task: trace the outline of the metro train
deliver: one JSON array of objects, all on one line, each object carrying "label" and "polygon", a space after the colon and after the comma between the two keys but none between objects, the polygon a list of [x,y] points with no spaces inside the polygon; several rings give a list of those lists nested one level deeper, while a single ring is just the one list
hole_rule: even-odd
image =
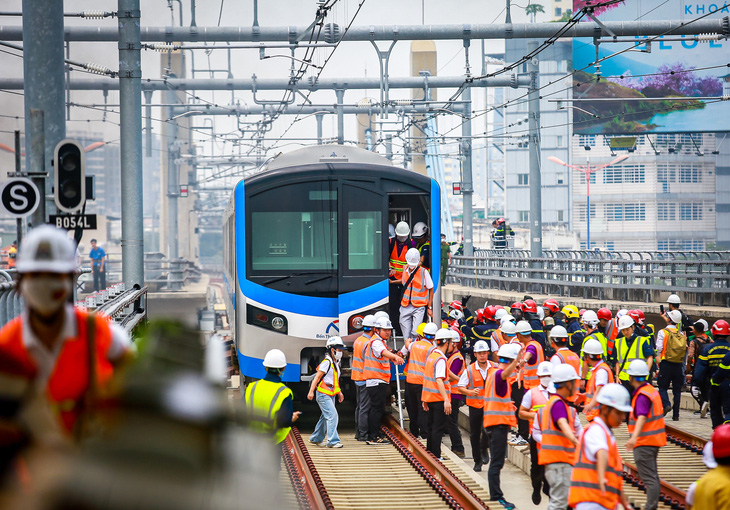
[{"label": "metro train", "polygon": [[262,360],[269,349],[278,348],[284,352],[288,363],[282,379],[289,383],[305,382],[312,379],[324,354],[327,337],[340,335],[349,346],[359,336],[363,317],[378,310],[387,310],[389,299],[388,266],[388,225],[406,220],[411,226],[420,221],[429,226],[434,286],[434,303],[439,303],[441,198],[439,186],[435,180],[414,172],[395,167],[389,160],[375,153],[354,147],[337,145],[317,145],[279,155],[254,174],[236,185],[224,216],[224,267],[228,315],[235,342],[241,374],[250,380],[265,376]]}]

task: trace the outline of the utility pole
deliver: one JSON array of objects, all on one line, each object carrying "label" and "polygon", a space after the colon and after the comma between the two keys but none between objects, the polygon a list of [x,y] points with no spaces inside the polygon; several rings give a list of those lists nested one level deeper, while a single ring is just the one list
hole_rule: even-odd
[{"label": "utility pole", "polygon": [[323,117],[324,115],[320,113],[316,113],[318,114],[315,114],[317,129],[317,141],[318,145],[322,145],[323,143]]},{"label": "utility pole", "polygon": [[26,160],[26,169],[39,174],[49,173],[49,179],[39,176],[34,179],[42,195],[41,206],[32,217],[33,227],[46,222],[45,212],[51,213],[55,211],[52,187],[54,170],[51,165],[55,146],[58,142],[66,137],[65,118],[65,95],[64,30],[63,1],[46,2],[35,0],[22,0],[23,63],[24,75],[26,156],[33,152],[33,142],[31,120],[31,110],[41,110],[44,143],[43,154],[40,161],[34,161],[31,169],[30,161]]},{"label": "utility pole", "polygon": [[[20,131],[16,130],[14,133],[15,169],[16,175],[21,174],[21,154]],[[22,240],[23,234],[23,218],[16,218],[16,226],[17,230],[16,237],[17,246],[19,247]]]},{"label": "utility pole", "polygon": [[[167,137],[167,207],[167,227],[168,261],[172,264],[177,263],[179,257],[178,228],[179,214],[178,210],[179,182],[179,172],[178,161],[179,157],[178,128],[177,120],[168,121],[165,132]],[[174,105],[178,99],[174,91],[168,90],[165,95],[167,105]],[[172,281],[168,283],[168,288],[175,290],[182,288],[182,282]],[[178,272],[171,266],[168,275],[169,280],[177,280]],[[166,110],[168,119],[173,119],[176,111],[173,106],[168,106]]]},{"label": "utility pole", "polygon": [[[530,210],[530,237],[531,257],[536,258],[542,257],[542,215],[541,192],[540,151],[540,134],[539,130],[540,122],[539,81],[539,62],[536,56],[528,61],[527,69],[530,77],[530,82],[528,90],[529,166]],[[531,54],[537,47],[537,41],[527,41],[527,52]]]},{"label": "utility pole", "polygon": [[[29,117],[26,117],[26,170],[30,175],[32,180],[42,195],[43,195],[46,188],[46,179],[44,176],[51,166],[46,164],[45,156],[46,154],[44,120],[44,111],[39,109],[31,109],[29,113]],[[41,225],[46,222],[46,198],[42,196],[38,207],[34,213],[30,216],[29,226],[33,227]],[[51,196],[47,192],[45,195]]]},{"label": "utility pole", "polygon": [[471,95],[471,87],[467,84],[463,92],[464,110],[464,114],[465,118],[462,125],[462,133],[463,139],[461,144],[463,160],[461,183],[463,202],[463,214],[462,218],[463,224],[464,250],[464,255],[468,257],[473,256],[473,202],[472,156]]},{"label": "utility pole", "polygon": [[337,116],[338,144],[343,145],[344,143],[344,109],[343,111],[344,94],[345,90],[340,88],[335,90],[336,94],[337,104]]},{"label": "utility pole", "polygon": [[[118,0],[119,54],[121,173],[122,239],[122,264],[123,280],[128,287],[135,284],[144,285],[143,205],[143,182],[141,80],[140,33],[140,0]],[[31,0],[27,3],[36,3]]]}]

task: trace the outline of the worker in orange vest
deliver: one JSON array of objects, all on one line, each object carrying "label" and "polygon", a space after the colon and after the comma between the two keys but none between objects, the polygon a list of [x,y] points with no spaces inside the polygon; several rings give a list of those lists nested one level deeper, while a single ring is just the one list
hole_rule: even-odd
[{"label": "worker in orange vest", "polygon": [[573,366],[569,364],[561,364],[553,368],[552,382],[556,392],[550,398],[540,414],[540,422],[542,438],[539,454],[539,464],[545,466],[545,476],[550,488],[550,498],[548,510],[561,510],[567,507],[570,484],[571,474],[575,460],[575,448],[582,430],[575,408],[571,406],[569,401],[578,390],[580,378]]},{"label": "worker in orange vest", "polygon": [[605,351],[600,341],[594,338],[590,338],[583,344],[583,350],[584,360],[589,369],[585,395],[586,401],[584,412],[588,421],[591,422],[598,414],[598,409],[597,396],[601,388],[607,384],[614,382],[614,376],[610,366],[605,361],[603,357]]},{"label": "worker in orange vest", "polygon": [[465,370],[466,364],[464,357],[460,351],[462,340],[458,331],[451,330],[453,340],[451,346],[451,350],[447,353],[448,379],[450,387],[450,394],[452,411],[448,418],[448,431],[451,441],[451,451],[460,458],[464,458],[465,454],[462,436],[458,421],[459,411],[464,402],[464,396],[456,390],[459,381],[462,374]]},{"label": "worker in orange vest", "polygon": [[[20,276],[18,286],[26,304],[25,311],[0,329],[0,456],[0,472],[31,438],[39,443],[63,441],[72,437],[81,438],[90,413],[108,388],[115,368],[133,355],[129,337],[122,328],[112,325],[108,319],[73,307],[69,301],[73,292],[74,276],[77,266],[75,246],[66,233],[51,226],[43,225],[32,230],[22,242],[18,256],[17,269]],[[89,357],[90,350],[96,354]]]},{"label": "worker in orange vest", "polygon": [[510,343],[515,340],[516,330],[514,319],[511,315],[506,315],[501,320],[500,328],[492,333],[490,345],[492,356],[492,361],[497,364],[498,358],[498,352],[500,347]]},{"label": "worker in orange vest", "polygon": [[448,429],[448,416],[452,411],[450,394],[451,388],[448,377],[448,364],[447,355],[452,349],[453,336],[448,329],[439,329],[435,336],[435,348],[429,355],[426,362],[421,400],[423,408],[428,414],[428,424],[430,433],[427,442],[427,450],[434,454],[437,458],[441,458],[441,439]]},{"label": "worker in orange vest", "polygon": [[599,413],[583,434],[577,449],[576,461],[572,471],[568,505],[575,510],[615,510],[620,502],[626,510],[632,508],[623,492],[623,462],[615,438],[611,430],[621,425],[626,420],[626,414],[632,410],[629,392],[621,384],[610,383],[603,386],[598,394]]},{"label": "worker in orange vest", "polygon": [[[529,322],[523,320],[517,323],[516,328],[516,338],[524,347],[524,354],[517,382],[513,384],[512,391],[512,395],[516,410],[518,410],[525,392],[534,387],[539,385],[539,379],[537,375],[537,368],[540,363],[545,360],[544,350],[541,344],[536,340],[532,338],[532,332],[533,328]],[[517,427],[518,435],[510,441],[510,444],[517,446],[527,445],[530,432],[528,422],[518,418]]]},{"label": "worker in orange vest", "polygon": [[405,399],[409,420],[409,428],[414,437],[428,438],[428,417],[422,406],[421,399],[423,385],[424,371],[427,359],[435,347],[433,343],[436,333],[439,329],[435,323],[423,324],[422,337],[418,336],[413,342],[409,337],[405,341],[405,347],[408,353],[408,359],[406,367],[406,382]]},{"label": "worker in orange vest", "polygon": [[554,326],[550,332],[550,339],[556,352],[550,359],[550,362],[555,366],[562,364],[569,364],[575,369],[576,373],[580,374],[581,367],[579,356],[569,349],[568,344],[569,337],[566,329],[561,326]]},{"label": "worker in orange vest", "polygon": [[510,427],[517,425],[516,412],[511,393],[512,389],[508,381],[522,359],[524,348],[516,344],[505,344],[498,350],[498,364],[497,369],[489,372],[485,388],[485,403],[483,424],[489,436],[489,447],[491,458],[488,471],[488,481],[491,500],[498,502],[508,510],[513,510],[515,505],[505,500],[501,487],[500,476],[507,452],[507,437]]},{"label": "worker in orange vest", "polygon": [[473,350],[476,360],[463,371],[456,386],[456,391],[466,396],[466,403],[469,412],[470,440],[474,464],[474,471],[482,471],[482,465],[489,463],[488,438],[483,426],[485,385],[489,370],[497,367],[489,359],[490,349],[486,341],[480,340],[474,344]]},{"label": "worker in orange vest", "polygon": [[[411,248],[416,248],[416,243],[410,237],[410,226],[405,222],[402,221],[397,223],[394,233],[395,235],[389,239],[389,307],[388,311],[390,317],[397,317],[400,303],[403,293],[403,288],[402,277],[404,268],[407,264],[406,259],[406,253]],[[401,332],[404,336],[408,336],[408,332]]]},{"label": "worker in orange vest", "polygon": [[402,272],[403,293],[400,304],[399,313],[399,324],[404,338],[417,338],[417,328],[424,320],[424,315],[433,316],[433,283],[430,273],[421,264],[419,251],[415,248],[410,248],[406,254],[407,263]]},{"label": "worker in orange vest", "polygon": [[[519,411],[519,418],[528,420],[531,432],[529,440],[531,465],[530,470],[530,475],[533,489],[532,500],[535,505],[539,505],[542,499],[541,490],[549,496],[549,485],[545,479],[543,466],[538,463],[538,456],[541,439],[541,430],[535,427],[538,416],[547,403],[550,397],[549,390],[554,366],[548,361],[543,361],[538,367],[537,373],[541,384],[525,392]],[[540,430],[540,435],[536,437],[535,430]]]},{"label": "worker in orange vest", "polygon": [[351,378],[355,385],[356,393],[355,422],[356,432],[355,439],[359,440],[367,437],[367,416],[369,409],[369,404],[363,372],[364,364],[364,350],[372,336],[372,329],[375,324],[375,316],[369,314],[364,317],[362,323],[363,333],[353,342],[353,351],[351,365]]},{"label": "worker in orange vest", "polygon": [[628,429],[631,436],[626,445],[628,451],[632,450],[636,466],[640,476],[646,488],[647,500],[644,510],[656,510],[659,502],[660,488],[660,482],[657,469],[657,461],[659,448],[667,444],[663,406],[660,394],[648,381],[649,373],[649,368],[645,360],[633,360],[629,366],[627,372],[630,377],[630,382],[634,389],[631,413],[629,417]]}]

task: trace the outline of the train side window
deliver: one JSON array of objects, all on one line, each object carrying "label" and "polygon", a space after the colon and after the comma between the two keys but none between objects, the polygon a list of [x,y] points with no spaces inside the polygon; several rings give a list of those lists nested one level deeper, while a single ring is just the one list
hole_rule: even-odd
[{"label": "train side window", "polygon": [[382,213],[378,211],[349,211],[348,216],[348,269],[353,270],[378,270],[382,268],[383,259],[382,254]]}]

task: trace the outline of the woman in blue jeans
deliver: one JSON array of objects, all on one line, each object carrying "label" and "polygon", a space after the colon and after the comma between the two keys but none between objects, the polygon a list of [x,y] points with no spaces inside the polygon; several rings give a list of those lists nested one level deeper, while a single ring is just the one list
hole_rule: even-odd
[{"label": "woman in blue jeans", "polygon": [[340,366],[339,365],[345,346],[341,338],[337,336],[329,338],[326,344],[327,352],[324,359],[317,368],[317,373],[312,381],[308,395],[308,400],[313,400],[316,393],[316,400],[321,410],[322,414],[309,440],[312,443],[322,446],[337,448],[343,447],[337,431],[339,417],[336,409],[335,398],[342,402],[344,398],[339,385]]}]

